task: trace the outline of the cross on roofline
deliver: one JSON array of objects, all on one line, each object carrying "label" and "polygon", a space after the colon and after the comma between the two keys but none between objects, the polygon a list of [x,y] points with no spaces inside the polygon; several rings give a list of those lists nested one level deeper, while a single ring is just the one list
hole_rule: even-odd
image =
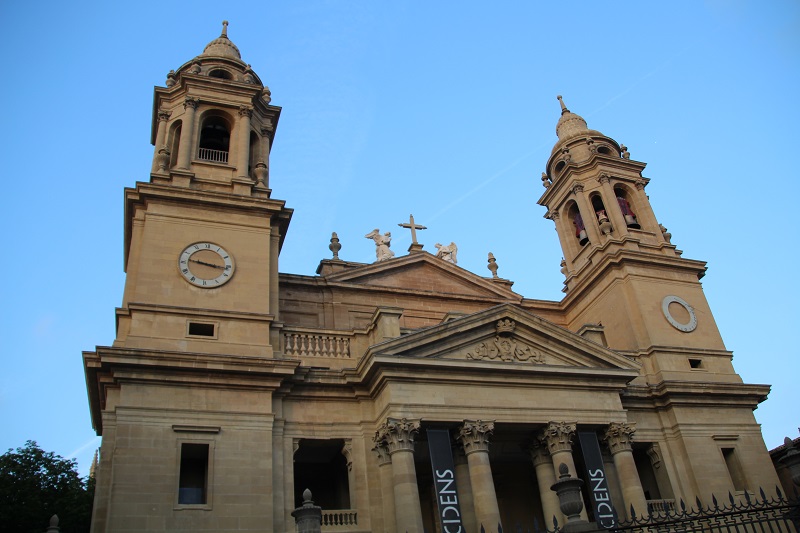
[{"label": "cross on roofline", "polygon": [[418,244],[416,233],[416,229],[423,230],[427,229],[427,227],[421,225],[415,224],[413,214],[409,215],[409,223],[398,223],[398,226],[409,229],[411,230],[412,242],[414,245]]}]

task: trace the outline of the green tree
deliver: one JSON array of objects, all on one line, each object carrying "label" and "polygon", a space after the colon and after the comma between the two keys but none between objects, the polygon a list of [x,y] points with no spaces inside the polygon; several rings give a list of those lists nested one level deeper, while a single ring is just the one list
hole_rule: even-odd
[{"label": "green tree", "polygon": [[89,533],[94,487],[94,479],[81,479],[77,471],[77,462],[43,450],[33,441],[27,441],[24,447],[9,450],[0,457],[0,530],[18,533],[43,533],[47,528],[52,514],[58,514],[62,533]]}]

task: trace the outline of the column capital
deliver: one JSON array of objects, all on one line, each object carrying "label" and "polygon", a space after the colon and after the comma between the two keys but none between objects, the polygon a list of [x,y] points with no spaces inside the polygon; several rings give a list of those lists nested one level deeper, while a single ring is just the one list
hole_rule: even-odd
[{"label": "column capital", "polygon": [[352,439],[345,439],[345,441],[341,451],[346,460],[346,464],[348,471],[352,471],[353,459],[353,448]]},{"label": "column capital", "polygon": [[576,194],[581,193],[584,191],[584,186],[581,184],[574,184],[572,188],[572,192]]},{"label": "column capital", "polygon": [[533,438],[527,447],[532,461],[535,467],[543,464],[552,465],[552,459],[546,446],[543,442],[536,438]]},{"label": "column capital", "polygon": [[390,455],[398,451],[414,451],[414,439],[420,428],[420,421],[403,418],[399,419],[389,417],[386,422],[380,425],[373,439],[377,446],[382,443],[386,446]]},{"label": "column capital", "polygon": [[171,112],[169,111],[163,110],[159,110],[157,114],[158,120],[163,122],[168,120],[171,116]]},{"label": "column capital", "polygon": [[186,96],[184,102],[184,108],[187,109],[191,108],[192,109],[197,109],[197,108],[199,104],[199,99],[194,97],[188,96]]},{"label": "column capital", "polygon": [[610,175],[604,172],[599,175],[598,180],[601,184],[609,183],[610,179]]},{"label": "column capital", "polygon": [[635,186],[639,191],[643,191],[645,187],[647,184],[645,181],[640,179],[635,182]]},{"label": "column capital", "polygon": [[382,442],[376,443],[372,450],[376,454],[379,466],[383,466],[391,463],[391,457],[389,453],[388,447]]},{"label": "column capital", "polygon": [[559,220],[560,216],[560,213],[556,210],[551,210],[553,211],[548,211],[548,213],[546,213],[545,217],[555,221]]},{"label": "column capital", "polygon": [[540,440],[545,444],[548,450],[551,455],[560,452],[572,452],[572,443],[576,430],[577,423],[563,422],[555,422],[551,421],[541,432]]},{"label": "column capital", "polygon": [[477,451],[488,451],[489,447],[489,437],[493,434],[494,426],[494,421],[470,420],[465,420],[459,431],[457,438],[461,443],[464,449],[465,454],[468,455]]},{"label": "column capital", "polygon": [[623,423],[611,422],[608,427],[603,438],[613,456],[622,451],[632,451],[633,435],[635,431],[635,424],[631,423]]},{"label": "column capital", "polygon": [[249,106],[246,106],[242,105],[241,107],[240,105],[238,112],[239,116],[244,117],[250,118],[252,116],[253,112],[253,108]]}]

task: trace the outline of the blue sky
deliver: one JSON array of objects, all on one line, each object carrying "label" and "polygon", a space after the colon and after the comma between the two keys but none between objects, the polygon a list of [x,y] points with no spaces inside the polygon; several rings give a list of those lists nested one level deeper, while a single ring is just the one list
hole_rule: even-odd
[{"label": "blue sky", "polygon": [[310,275],[328,252],[331,231],[339,232],[344,260],[371,262],[375,245],[363,236],[374,228],[393,232],[395,253],[406,251],[411,235],[396,226],[411,214],[429,228],[418,236],[430,252],[436,242],[457,242],[460,266],[485,277],[487,252],[496,255],[500,276],[515,281],[514,290],[530,298],[558,300],[562,297],[561,252],[553,226],[536,202],[543,191],[539,178],[555,140],[559,94],[590,126],[627,145],[632,158],[647,163],[648,193],[658,220],[668,227],[684,257],[709,261],[703,287],[736,369],[748,383],[772,383],[770,398],[755,411],[770,449],[797,432],[798,349],[797,224],[796,126],[800,118],[800,3],[794,1],[569,3],[390,2],[5,2],[0,7],[5,32],[2,96],[4,100],[2,225],[5,257],[0,269],[2,371],[0,375],[1,451],[34,439],[45,449],[77,458],[85,474],[98,440],[91,429],[80,352],[114,341],[114,308],[121,303],[124,275],[122,268],[123,188],[148,179],[153,85],[164,85],[166,73],[197,55],[220,32],[222,19],[230,20],[229,36],[272,92],[273,104],[284,107],[271,159],[271,188],[296,211],[281,256],[280,271]]}]

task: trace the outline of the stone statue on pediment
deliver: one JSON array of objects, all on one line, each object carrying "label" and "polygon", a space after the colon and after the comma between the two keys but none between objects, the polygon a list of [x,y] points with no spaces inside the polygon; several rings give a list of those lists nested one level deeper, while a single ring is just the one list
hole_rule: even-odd
[{"label": "stone statue on pediment", "polygon": [[376,246],[376,262],[382,262],[391,259],[396,254],[390,249],[391,237],[391,233],[387,232],[382,235],[377,227],[371,232],[364,236],[373,240]]},{"label": "stone statue on pediment", "polygon": [[457,264],[457,253],[458,249],[455,243],[452,242],[448,245],[443,245],[439,243],[436,243],[435,246],[437,250],[436,257],[444,260],[453,264]]}]

